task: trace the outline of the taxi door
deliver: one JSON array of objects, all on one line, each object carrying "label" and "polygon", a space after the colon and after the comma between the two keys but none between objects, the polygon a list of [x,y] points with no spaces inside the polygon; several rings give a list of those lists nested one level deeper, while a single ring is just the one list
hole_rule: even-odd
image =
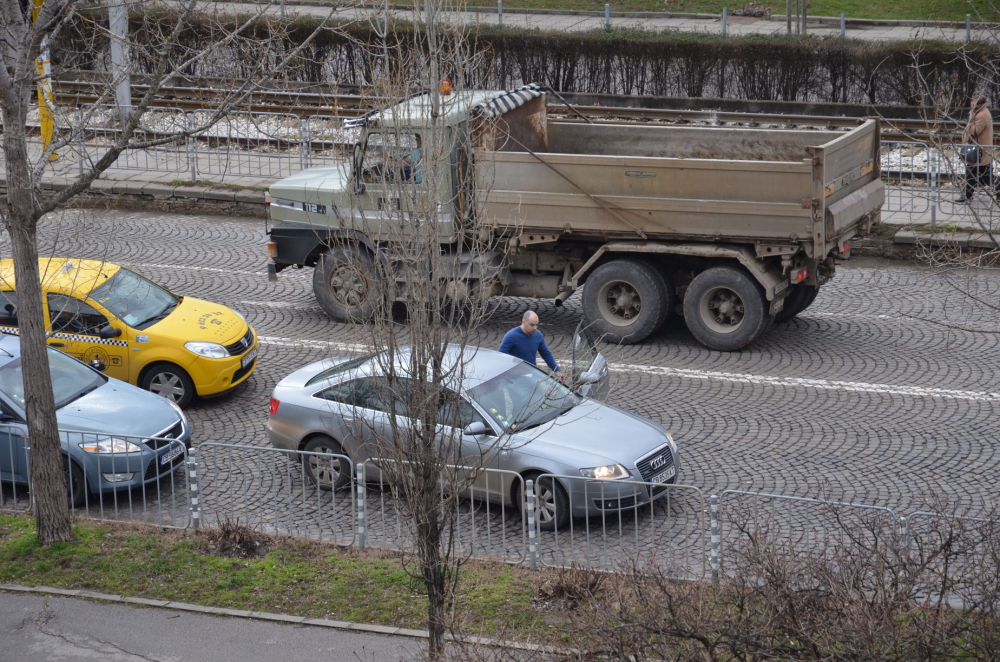
[{"label": "taxi door", "polygon": [[74,297],[50,292],[45,298],[49,322],[48,344],[89,364],[95,359],[99,359],[105,366],[104,374],[125,381],[129,379],[127,329],[121,321],[109,316],[89,303]]}]

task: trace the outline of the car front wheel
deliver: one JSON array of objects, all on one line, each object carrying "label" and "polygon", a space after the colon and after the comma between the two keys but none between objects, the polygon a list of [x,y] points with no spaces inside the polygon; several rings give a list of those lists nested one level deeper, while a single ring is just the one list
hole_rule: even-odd
[{"label": "car front wheel", "polygon": [[146,390],[166,398],[183,408],[190,404],[195,394],[194,384],[189,375],[183,369],[171,364],[159,364],[150,369],[143,378],[141,386]]},{"label": "car front wheel", "polygon": [[[533,473],[525,476],[523,481],[532,480],[536,497],[536,517],[540,531],[564,530],[568,528],[571,516],[568,496],[564,488],[551,477],[547,476],[539,480],[540,473]],[[515,489],[514,502],[518,504],[522,515],[527,520],[526,511],[527,507],[526,498],[521,495],[521,481],[515,481]]]}]

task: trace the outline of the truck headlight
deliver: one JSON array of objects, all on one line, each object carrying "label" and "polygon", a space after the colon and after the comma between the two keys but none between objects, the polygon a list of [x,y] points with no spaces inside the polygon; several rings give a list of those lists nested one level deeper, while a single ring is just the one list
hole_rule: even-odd
[{"label": "truck headlight", "polygon": [[628,471],[621,464],[614,464],[612,465],[605,465],[592,468],[580,469],[581,476],[601,480],[621,479],[629,477]]},{"label": "truck headlight", "polygon": [[192,341],[185,343],[184,347],[190,351],[201,356],[209,358],[227,358],[230,354],[221,344],[209,342]]},{"label": "truck headlight", "polygon": [[114,437],[97,441],[88,441],[79,443],[79,447],[86,452],[103,454],[141,452],[142,448],[138,445],[132,442]]}]

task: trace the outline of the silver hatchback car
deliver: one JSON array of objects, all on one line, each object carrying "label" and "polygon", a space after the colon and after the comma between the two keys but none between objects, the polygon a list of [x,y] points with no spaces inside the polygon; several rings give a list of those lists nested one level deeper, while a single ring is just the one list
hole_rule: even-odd
[{"label": "silver hatchback car", "polygon": [[[565,528],[571,516],[580,517],[636,508],[665,493],[664,483],[677,483],[679,466],[676,445],[667,431],[657,423],[584,395],[583,390],[607,392],[608,372],[603,356],[595,352],[578,354],[586,363],[573,369],[583,387],[573,391],[532,364],[492,350],[476,347],[452,348],[451,361],[464,361],[464,378],[452,387],[460,397],[458,416],[443,414],[439,423],[441,433],[461,440],[459,464],[505,470],[501,475],[474,485],[477,494],[522,508],[521,483],[512,473],[531,480],[550,473],[538,486],[540,526],[544,529]],[[399,377],[394,377],[394,386],[388,389],[378,356],[330,358],[307,366],[284,378],[275,388],[270,401],[269,433],[273,446],[289,450],[348,455],[355,464],[379,457],[378,445],[391,438],[391,423],[406,425],[398,406],[387,402],[384,393],[399,391]],[[305,469],[310,478],[327,490],[348,486],[351,477],[339,464],[320,461],[316,456],[306,456]],[[397,366],[407,364],[408,352],[404,348],[393,361]],[[458,422],[462,430],[449,429]]]}]

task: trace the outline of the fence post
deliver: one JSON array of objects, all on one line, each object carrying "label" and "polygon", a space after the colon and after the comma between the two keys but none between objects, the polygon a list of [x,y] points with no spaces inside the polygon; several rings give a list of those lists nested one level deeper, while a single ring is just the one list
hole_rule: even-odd
[{"label": "fence post", "polygon": [[710,496],[710,561],[712,576],[712,582],[713,586],[717,586],[719,582],[719,538],[718,519],[719,497],[714,494]]},{"label": "fence post", "polygon": [[25,463],[28,480],[29,500],[29,508],[31,512],[35,513],[34,493],[32,475],[31,456],[30,435],[25,435],[22,437],[25,451]]},{"label": "fence post", "polygon": [[531,479],[525,481],[526,506],[528,523],[529,557],[530,569],[537,570],[537,552],[536,537],[535,514],[535,506],[534,483]]},{"label": "fence post", "polygon": [[610,4],[605,2],[605,26],[606,30],[610,30],[611,25],[610,18]]},{"label": "fence post", "polygon": [[900,516],[899,523],[900,541],[904,551],[909,556],[910,536],[908,518],[905,516]]},{"label": "fence post", "polygon": [[503,26],[503,4],[502,0],[497,0],[498,14],[498,25],[501,29]]},{"label": "fence post", "polygon": [[303,171],[308,168],[311,154],[311,141],[309,123],[309,116],[304,119],[299,118],[300,161],[300,167]]},{"label": "fence post", "polygon": [[[190,180],[193,182],[197,181],[198,170],[197,169],[197,159],[196,140],[195,136],[189,135],[187,139],[187,146],[190,171]],[[190,129],[192,125],[190,114],[185,113],[185,123],[188,129]]]},{"label": "fence post", "polygon": [[846,38],[846,21],[845,12],[841,12],[840,18],[841,34],[841,38]]},{"label": "fence post", "polygon": [[359,551],[364,551],[366,547],[366,530],[365,526],[366,514],[365,489],[364,468],[363,463],[357,466],[357,476],[358,530],[358,543]]},{"label": "fence post", "polygon": [[77,125],[79,132],[79,154],[78,167],[80,179],[84,176],[84,161],[86,157],[86,150],[85,133],[83,125],[83,116],[82,109],[78,107],[76,110],[76,115]]},{"label": "fence post", "polygon": [[966,43],[971,42],[971,14],[966,14]]},{"label": "fence post", "polygon": [[200,513],[199,490],[197,452],[196,448],[192,448],[189,453],[187,461],[189,477],[189,484],[190,504],[192,528],[196,531],[200,529]]},{"label": "fence post", "polygon": [[722,36],[724,39],[727,35],[727,26],[728,8],[723,6],[722,17]]},{"label": "fence post", "polygon": [[786,31],[789,36],[792,32],[792,0],[786,0]]}]

